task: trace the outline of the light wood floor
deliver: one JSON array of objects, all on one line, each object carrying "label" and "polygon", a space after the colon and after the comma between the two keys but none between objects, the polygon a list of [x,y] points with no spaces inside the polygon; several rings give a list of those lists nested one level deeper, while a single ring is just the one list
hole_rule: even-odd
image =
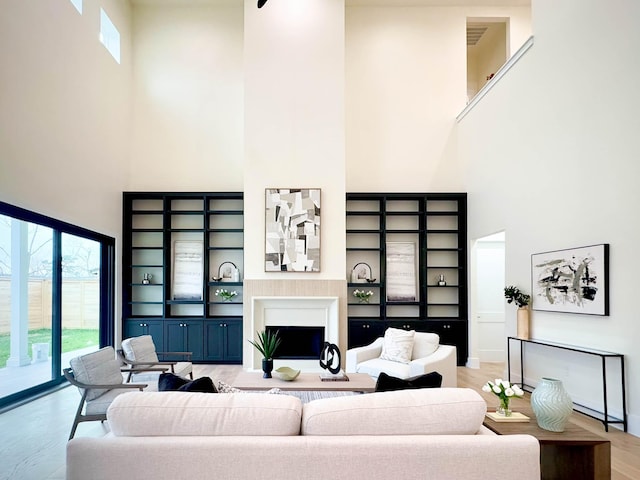
[{"label": "light wood floor", "polygon": [[[70,428],[80,397],[76,389],[69,387],[4,413],[0,415],[0,480],[60,480],[65,478],[65,448]],[[611,440],[612,446],[612,480],[640,480],[640,438],[610,428],[610,432],[606,433],[601,423],[575,412],[570,420],[582,427]],[[482,364],[480,369],[458,368],[458,386],[472,388],[480,392],[491,406],[495,403],[495,396],[481,392],[480,388],[488,380],[503,376],[504,368],[503,364]],[[242,367],[222,365],[195,365],[194,376],[211,376],[215,381],[222,380],[231,384]],[[77,437],[88,436],[95,437],[104,435],[108,430],[108,425],[97,422],[87,422],[78,426]],[[516,399],[513,407],[517,409],[517,402],[524,401]]]}]

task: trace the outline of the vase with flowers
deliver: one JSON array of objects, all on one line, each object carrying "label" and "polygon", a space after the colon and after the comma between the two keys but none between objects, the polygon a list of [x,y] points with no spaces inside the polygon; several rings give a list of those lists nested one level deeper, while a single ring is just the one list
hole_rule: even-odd
[{"label": "vase with flowers", "polygon": [[499,405],[496,410],[497,414],[505,416],[511,416],[510,401],[513,397],[521,398],[524,394],[524,391],[517,385],[501,379],[495,379],[495,382],[489,381],[482,387],[483,391],[488,393],[490,392],[499,397]]},{"label": "vase with flowers", "polygon": [[369,291],[360,290],[356,289],[355,291],[354,289],[353,296],[356,297],[359,301],[359,303],[369,303],[369,299],[374,295],[373,291],[369,290]]},{"label": "vase with flowers", "polygon": [[226,302],[230,302],[236,295],[237,297],[237,291],[231,291],[224,289],[218,289],[215,291],[215,295],[221,298],[222,298],[222,300]]}]

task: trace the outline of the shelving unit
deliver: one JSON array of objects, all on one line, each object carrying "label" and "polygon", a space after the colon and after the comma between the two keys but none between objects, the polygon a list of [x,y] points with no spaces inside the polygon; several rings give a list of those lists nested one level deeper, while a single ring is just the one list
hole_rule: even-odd
[{"label": "shelving unit", "polygon": [[[125,337],[146,334],[152,335],[158,350],[173,351],[193,351],[193,361],[211,361],[210,347],[219,343],[218,335],[224,338],[222,354],[214,355],[216,361],[223,363],[240,363],[242,355],[242,331],[234,326],[242,323],[242,284],[244,232],[243,194],[238,192],[169,193],[157,192],[124,192],[123,198],[123,312]],[[229,302],[215,295],[218,289],[234,290],[239,294]],[[238,272],[237,277],[226,275],[219,270],[224,265],[234,267]],[[209,328],[210,324],[235,325],[228,330]],[[145,274],[151,277],[149,282],[145,282]]]},{"label": "shelving unit", "polygon": [[[439,333],[442,342],[457,346],[458,364],[463,365],[466,360],[468,347],[467,334],[467,310],[466,193],[348,193],[346,197],[347,246],[346,250],[349,297],[348,314],[349,348],[368,344],[383,333],[388,326]],[[366,263],[371,269],[371,282],[352,277],[352,269],[359,263]],[[371,290],[373,294],[368,303],[361,303],[352,295],[355,289]],[[438,285],[442,275],[446,285]]]}]

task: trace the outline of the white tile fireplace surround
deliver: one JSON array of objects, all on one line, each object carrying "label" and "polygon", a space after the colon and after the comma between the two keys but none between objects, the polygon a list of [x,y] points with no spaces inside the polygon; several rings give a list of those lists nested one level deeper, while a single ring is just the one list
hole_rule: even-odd
[{"label": "white tile fireplace surround", "polygon": [[[325,340],[338,345],[339,333],[339,297],[327,297],[253,296],[252,304],[251,332],[262,331],[268,326],[289,326],[312,327],[324,327]],[[297,359],[285,359],[283,360],[274,360],[274,369],[284,365],[306,371],[321,371],[319,360]],[[255,348],[251,348],[250,363],[244,367],[253,370],[261,370],[261,364],[262,356]]]}]

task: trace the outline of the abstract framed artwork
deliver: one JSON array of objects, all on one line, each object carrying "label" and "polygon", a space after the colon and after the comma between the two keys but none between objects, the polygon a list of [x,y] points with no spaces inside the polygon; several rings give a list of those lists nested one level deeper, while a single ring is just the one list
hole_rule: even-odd
[{"label": "abstract framed artwork", "polygon": [[415,302],[417,297],[416,276],[416,244],[412,242],[387,242],[386,247],[386,300],[390,302]]},{"label": "abstract framed artwork", "polygon": [[203,298],[203,279],[204,275],[203,262],[203,241],[186,241],[179,240],[174,241],[172,254],[173,258],[172,279],[172,300],[194,300],[201,301]]},{"label": "abstract framed artwork", "polygon": [[533,254],[531,258],[532,286],[532,306],[533,310],[596,315],[609,315],[609,274],[609,244],[604,244]]},{"label": "abstract framed artwork", "polygon": [[296,189],[272,188],[265,190],[266,217],[265,222],[265,271],[302,272],[320,272],[320,223],[321,189]]}]

